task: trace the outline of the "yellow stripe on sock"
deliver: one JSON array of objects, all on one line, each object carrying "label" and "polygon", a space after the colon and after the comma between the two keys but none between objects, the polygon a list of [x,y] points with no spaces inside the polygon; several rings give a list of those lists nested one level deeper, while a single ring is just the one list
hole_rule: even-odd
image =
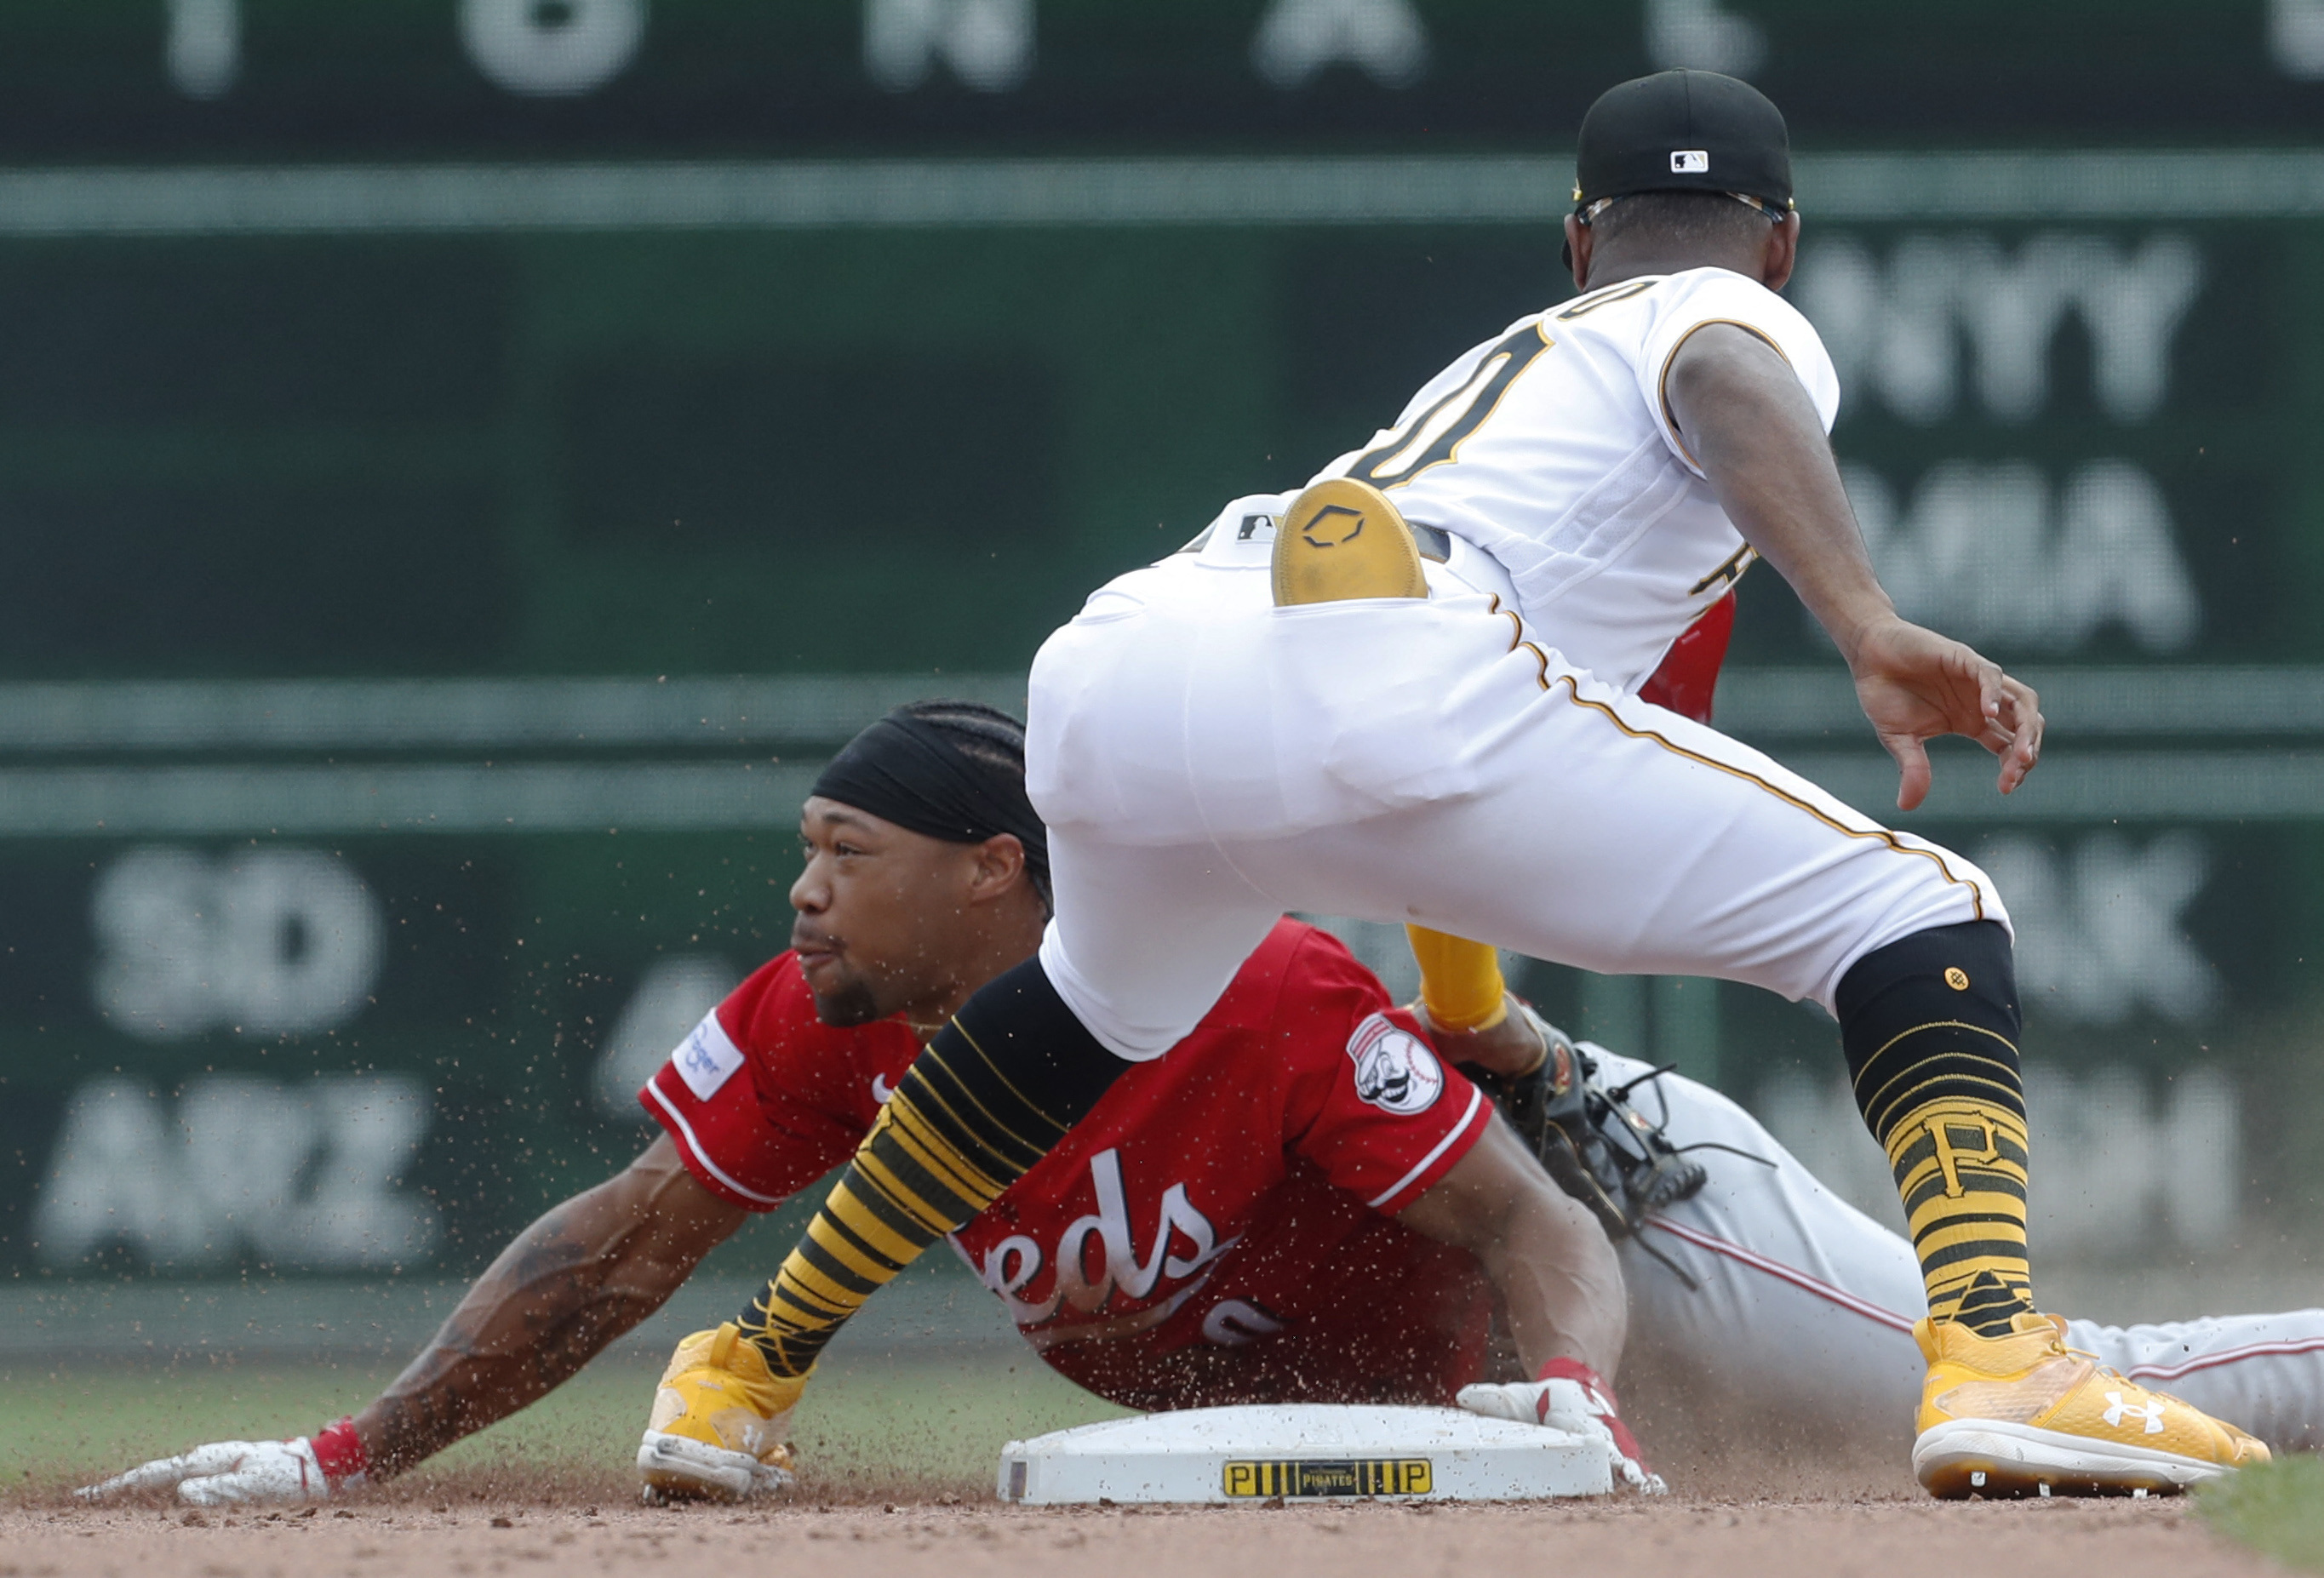
[{"label": "yellow stripe on sock", "polygon": [[807,1235],[810,1240],[849,1270],[876,1285],[883,1285],[898,1273],[899,1268],[878,1260],[864,1253],[827,1213],[819,1212],[809,1224]]},{"label": "yellow stripe on sock", "polygon": [[859,1155],[853,1168],[866,1186],[874,1190],[895,1209],[926,1230],[931,1241],[952,1229],[955,1223],[950,1211],[924,1200],[905,1184],[881,1158],[873,1155]]},{"label": "yellow stripe on sock", "polygon": [[[2027,1167],[2006,1152],[2026,1155],[2027,1137],[2023,1121],[2002,1105],[1953,1094],[1910,1112],[1889,1130],[1884,1143],[1901,1197],[1910,1204],[1907,1224],[1923,1269],[1932,1319],[1952,1319],[1971,1286],[1987,1275],[2015,1291],[2031,1287],[2024,1198]],[[1971,1245],[1997,1246],[1962,1259],[1946,1260],[1948,1254]]]},{"label": "yellow stripe on sock", "polygon": [[[997,1180],[996,1170],[1011,1177],[1020,1176],[1008,1158],[980,1142],[981,1158],[961,1149],[919,1103],[920,1092],[898,1093],[883,1111],[891,1134],[899,1140],[908,1140],[916,1148],[916,1158],[949,1183],[954,1183],[964,1198],[991,1197],[1006,1186]],[[934,1092],[928,1092],[927,1099],[947,1116],[958,1118]]]},{"label": "yellow stripe on sock", "polygon": [[[850,1315],[861,1307],[868,1296],[843,1287],[830,1279],[795,1250],[786,1260],[778,1277],[779,1286],[787,1282],[800,1289],[821,1304]],[[837,1323],[818,1315],[812,1317],[814,1324],[819,1325]]]},{"label": "yellow stripe on sock", "polygon": [[823,1209],[878,1252],[901,1264],[908,1264],[927,1248],[927,1241],[914,1241],[899,1233],[867,1204],[856,1196],[847,1177],[844,1177]]},{"label": "yellow stripe on sock", "polygon": [[767,1305],[761,1324],[767,1331],[804,1333],[828,1329],[844,1322],[854,1311],[850,1308],[827,1308],[819,1302],[808,1303],[810,1296],[795,1279],[776,1287],[772,1301]]},{"label": "yellow stripe on sock", "polygon": [[[1025,1148],[1037,1160],[1056,1142],[1032,1140],[1018,1132],[975,1096],[973,1087],[949,1066],[933,1047],[923,1050],[922,1059],[945,1075],[986,1121],[982,1124],[962,1121],[961,1114],[944,1103],[935,1081],[922,1075],[908,1094],[916,1099],[923,1094],[939,1104],[968,1132],[980,1134],[988,1127]],[[1055,1126],[1054,1121],[1026,1101],[964,1029],[960,1033],[984,1065],[991,1077],[1016,1098],[1023,1112]]]},{"label": "yellow stripe on sock", "polygon": [[[919,1112],[908,1109],[898,1112],[901,1095],[891,1099],[881,1120],[890,1138],[936,1180],[952,1188],[973,1211],[981,1209],[1001,1193],[1005,1186],[987,1174],[947,1142]],[[940,1232],[957,1226],[959,1223],[939,1214],[932,1224]]]}]

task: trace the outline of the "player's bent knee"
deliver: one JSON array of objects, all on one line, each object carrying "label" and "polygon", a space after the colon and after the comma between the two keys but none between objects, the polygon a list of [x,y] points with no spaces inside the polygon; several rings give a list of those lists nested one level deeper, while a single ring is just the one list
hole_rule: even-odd
[{"label": "player's bent knee", "polygon": [[[2015,1068],[2021,1021],[2012,944],[2007,930],[1997,921],[1982,920],[1923,929],[1877,949],[1857,961],[1840,980],[1834,1000],[1852,1075],[1863,1092],[1868,1083],[1886,1083],[1879,1060],[1903,1049],[1902,1038],[1942,1026],[1960,1032],[1952,1038],[1982,1056],[2003,1058]],[[1928,1056],[1925,1045],[1912,1048],[1915,1058]]]}]

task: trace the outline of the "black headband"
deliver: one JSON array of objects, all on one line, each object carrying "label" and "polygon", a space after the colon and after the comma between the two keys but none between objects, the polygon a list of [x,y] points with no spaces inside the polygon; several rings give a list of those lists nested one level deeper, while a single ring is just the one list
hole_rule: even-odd
[{"label": "black headband", "polygon": [[1028,872],[1045,900],[1049,890],[1046,828],[1029,803],[1020,770],[983,759],[964,748],[968,736],[899,708],[862,731],[825,768],[811,791],[925,835],[957,844],[978,844],[1001,834],[1014,835],[1023,845]]}]

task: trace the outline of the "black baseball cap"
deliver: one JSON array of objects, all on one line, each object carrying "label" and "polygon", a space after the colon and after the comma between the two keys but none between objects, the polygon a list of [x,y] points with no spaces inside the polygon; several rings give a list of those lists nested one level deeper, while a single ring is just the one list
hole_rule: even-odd
[{"label": "black baseball cap", "polygon": [[1584,208],[1601,199],[1655,191],[1702,191],[1745,194],[1784,212],[1792,207],[1794,193],[1786,126],[1782,114],[1766,96],[1740,79],[1709,71],[1676,69],[1621,83],[1599,97],[1582,125],[1577,154],[1576,204]]}]

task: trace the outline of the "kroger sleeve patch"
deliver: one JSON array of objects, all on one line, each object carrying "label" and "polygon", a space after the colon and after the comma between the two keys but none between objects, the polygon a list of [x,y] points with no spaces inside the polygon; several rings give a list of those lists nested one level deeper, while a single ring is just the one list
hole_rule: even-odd
[{"label": "kroger sleeve patch", "polygon": [[743,1056],[722,1026],[714,1009],[700,1022],[672,1055],[671,1063],[697,1100],[708,1100],[743,1064]]}]

